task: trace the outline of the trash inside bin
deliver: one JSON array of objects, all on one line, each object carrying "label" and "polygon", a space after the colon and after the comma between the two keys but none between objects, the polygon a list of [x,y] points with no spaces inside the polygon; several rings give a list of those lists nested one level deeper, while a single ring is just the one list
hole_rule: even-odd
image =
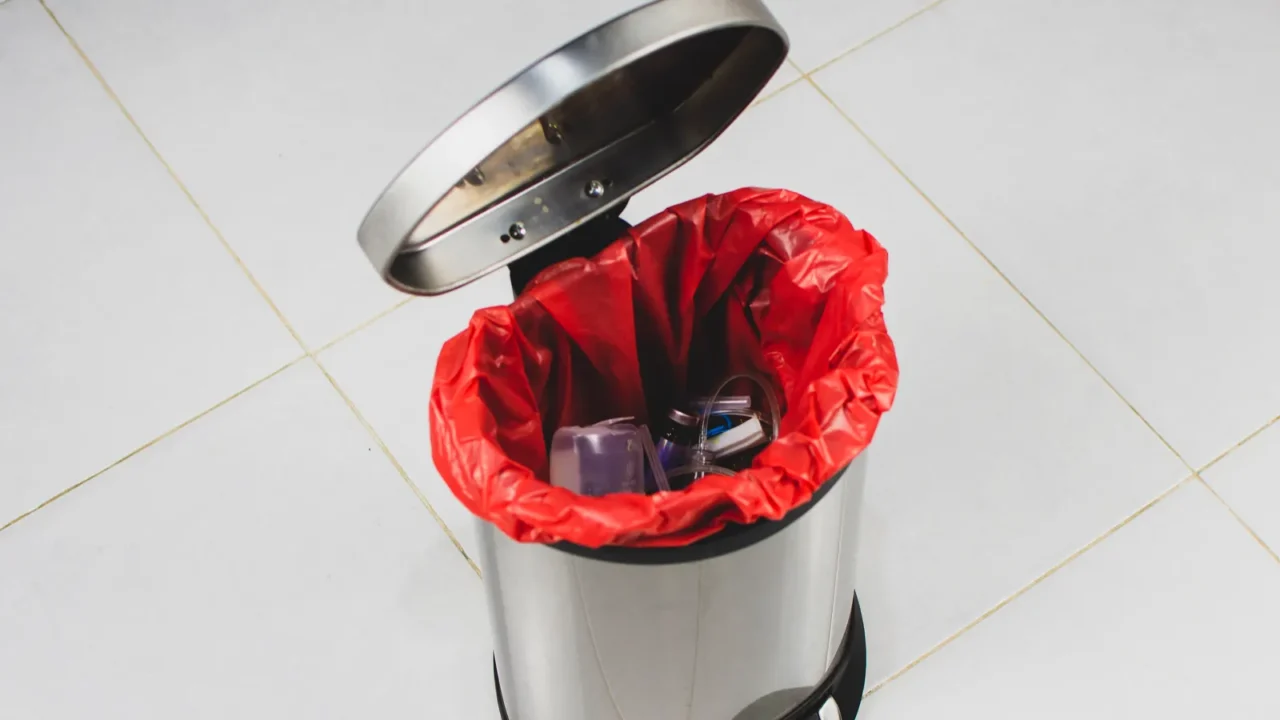
[{"label": "trash inside bin", "polygon": [[[571,259],[547,268],[510,306],[478,310],[466,330],[446,343],[437,364],[430,408],[432,448],[437,468],[463,505],[519,542],[566,542],[593,548],[606,545],[679,546],[707,537],[730,523],[778,520],[807,500],[870,443],[882,413],[890,409],[899,371],[881,311],[888,257],[876,240],[830,207],[788,191],[745,189],[689,201],[650,218],[593,258]],[[660,423],[675,403],[709,393],[722,378],[749,372],[770,381],[783,408],[778,435],[747,469],[730,476],[707,475],[682,490],[645,495],[633,492],[592,498],[549,484],[549,447],[555,430],[623,416]]]},{"label": "trash inside bin", "polygon": [[[630,229],[619,215],[628,198],[707,147],[752,102],[787,57],[787,36],[760,0],[601,0],[629,5],[628,11],[536,60],[444,130],[386,187],[359,228],[359,243],[385,282],[407,292],[436,296],[507,266],[520,296],[509,306],[481,310],[440,355],[430,406],[433,457],[453,491],[477,517],[476,547],[467,548],[482,569],[492,633],[495,693],[503,720],[852,720],[865,683],[866,648],[855,578],[860,510],[872,435],[893,398],[898,371],[880,311],[886,266],[884,249],[831,208],[787,191],[749,189],[691,200]],[[537,45],[548,25],[483,52],[494,63]],[[774,394],[732,384],[714,398],[718,385],[739,374],[759,379]],[[665,491],[654,468],[672,471]],[[476,698],[477,718],[493,700]],[[600,473],[616,460],[618,477]]]}]

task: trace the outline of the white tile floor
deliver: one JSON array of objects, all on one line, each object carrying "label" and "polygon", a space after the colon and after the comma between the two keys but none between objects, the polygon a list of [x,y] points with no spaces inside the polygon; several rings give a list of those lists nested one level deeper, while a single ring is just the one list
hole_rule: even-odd
[{"label": "white tile floor", "polygon": [[[467,514],[443,486],[429,459],[425,404],[437,348],[477,308],[509,297],[501,273],[447,298],[406,302],[380,284],[355,247],[354,228],[390,175],[451,118],[531,59],[629,3],[429,2],[71,0],[12,0],[0,6],[0,450],[0,718],[417,717],[494,720],[481,585],[463,553],[475,548]],[[871,648],[865,718],[1280,718],[1280,560],[1280,427],[1265,428],[1280,412],[1280,303],[1274,292],[1280,233],[1280,6],[1270,0],[1083,2],[1059,0],[773,0],[793,42],[790,65],[710,151],[632,201],[632,220],[697,194],[751,184],[789,187],[834,204],[886,243],[892,259],[888,314],[903,366],[901,397],[875,442],[858,574]]]}]

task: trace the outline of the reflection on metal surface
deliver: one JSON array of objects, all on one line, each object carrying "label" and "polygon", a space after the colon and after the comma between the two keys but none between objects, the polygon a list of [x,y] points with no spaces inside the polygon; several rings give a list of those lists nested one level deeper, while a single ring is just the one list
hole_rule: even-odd
[{"label": "reflection on metal surface", "polygon": [[687,720],[776,720],[814,693],[838,661],[828,651],[830,636],[845,634],[854,597],[854,550],[865,475],[865,452],[809,511],[777,533],[737,551],[697,561],[663,565],[634,565],[589,559],[544,546],[518,543],[479,520],[479,543],[497,667],[505,708],[511,720],[631,720],[637,718],[683,718]]},{"label": "reflection on metal surface", "polygon": [[469,182],[449,192],[428,214],[414,231],[416,237],[428,239],[536,182],[557,169],[581,160],[615,142],[621,141],[638,129],[669,117],[691,98],[740,47],[749,29],[729,28],[699,35],[670,45],[614,71],[568,97],[548,114],[534,121],[492,153],[473,172],[488,180],[482,184]]},{"label": "reflection on metal surface", "polygon": [[[358,238],[368,257],[390,283],[410,292],[437,294],[458,287],[554,239],[624,199],[696,154],[745,109],[787,55],[786,36],[759,0],[659,0],[606,23],[542,59],[490,95],[435,139],[382,194],[362,224]],[[501,242],[501,236],[519,239],[507,229],[519,222],[525,227],[524,243]]]}]

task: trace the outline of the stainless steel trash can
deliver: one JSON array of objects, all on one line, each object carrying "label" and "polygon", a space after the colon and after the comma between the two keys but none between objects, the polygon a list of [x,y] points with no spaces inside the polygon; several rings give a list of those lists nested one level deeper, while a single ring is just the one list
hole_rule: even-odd
[{"label": "stainless steel trash can", "polygon": [[659,549],[606,548],[597,550],[565,545],[547,546],[518,543],[481,521],[480,558],[489,606],[501,703],[509,720],[730,720],[810,720],[825,706],[824,720],[854,717],[865,681],[865,645],[854,585],[858,522],[865,472],[865,452],[808,504],[782,520],[734,528],[688,547]]},{"label": "stainless steel trash can", "polygon": [[[865,679],[865,644],[854,584],[857,531],[866,463],[864,454],[783,519],[732,527],[687,547],[663,549],[520,544],[482,521],[480,559],[492,623],[496,690],[506,720],[848,720],[856,712]],[[565,257],[592,254],[618,236],[618,213],[629,197],[705,148],[749,105],[787,56],[787,37],[760,0],[658,0],[621,15],[544,56],[465,113],[420,153],[377,199],[358,232],[361,246],[387,283],[411,293],[443,294],[509,264],[517,291],[537,270]]]}]

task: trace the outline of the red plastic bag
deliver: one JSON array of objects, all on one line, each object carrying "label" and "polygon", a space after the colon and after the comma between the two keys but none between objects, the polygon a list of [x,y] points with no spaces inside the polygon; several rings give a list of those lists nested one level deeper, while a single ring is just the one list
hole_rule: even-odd
[{"label": "red plastic bag", "polygon": [[[780,518],[802,503],[869,445],[881,415],[891,407],[898,380],[897,360],[881,314],[888,255],[870,234],[855,229],[839,211],[788,191],[745,189],[686,202],[646,220],[592,259],[570,259],[544,270],[511,306],[476,311],[467,329],[446,343],[438,361],[429,408],[434,462],[454,494],[469,510],[520,542],[550,543],[563,540],[582,545],[680,546],[710,535],[728,524]],[[663,418],[673,402],[710,391],[722,378],[746,370],[772,380],[783,408],[778,438],[757,456],[752,467],[731,477],[707,475],[683,490],[646,495],[579,496],[547,483],[551,435],[562,425],[586,425],[611,417]]]}]

